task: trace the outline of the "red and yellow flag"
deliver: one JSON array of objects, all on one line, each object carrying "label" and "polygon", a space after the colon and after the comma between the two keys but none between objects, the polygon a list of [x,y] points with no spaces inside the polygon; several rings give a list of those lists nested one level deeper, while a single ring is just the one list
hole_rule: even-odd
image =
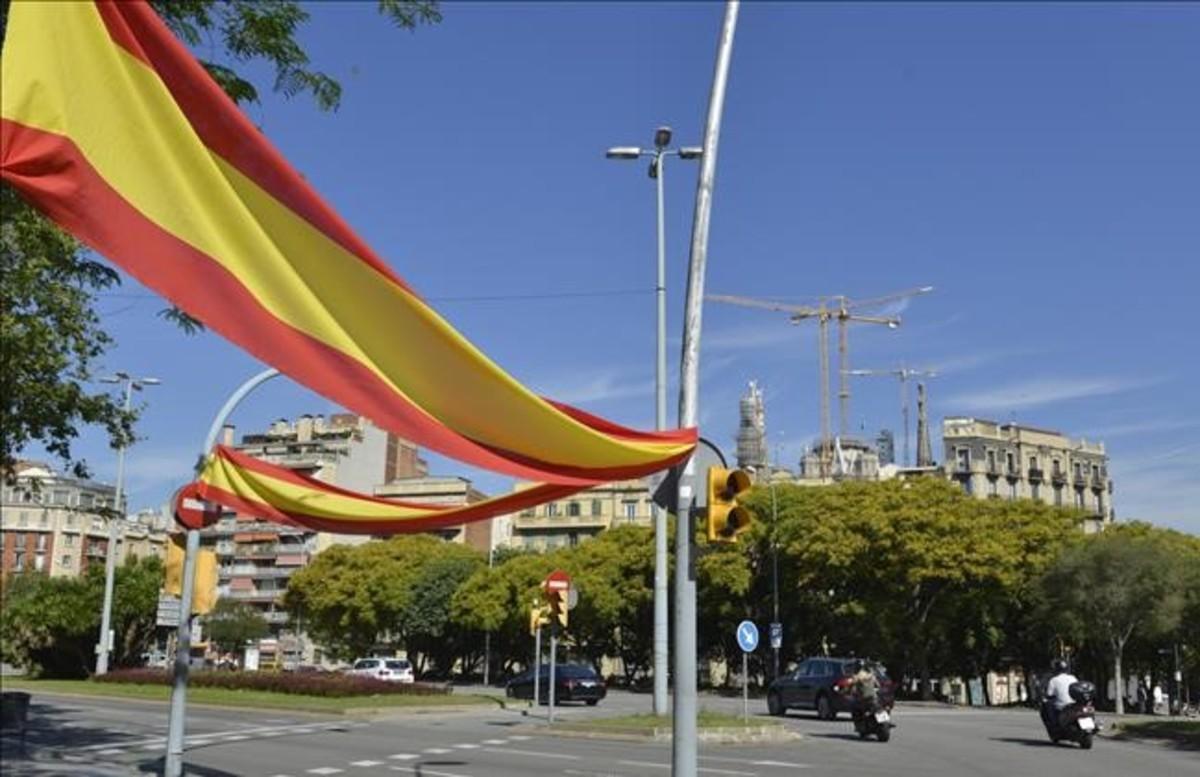
[{"label": "red and yellow flag", "polygon": [[189,499],[203,500],[234,509],[240,514],[289,525],[343,534],[391,534],[429,531],[518,512],[534,505],[568,496],[581,490],[579,486],[545,484],[467,505],[433,505],[374,497],[349,491],[286,468],[271,464],[224,446],[218,446],[208,458],[197,480],[182,489],[176,496],[176,514],[185,525],[197,529],[206,522],[202,510],[186,506]]},{"label": "red and yellow flag", "polygon": [[408,439],[470,464],[526,479],[576,487],[648,474],[681,461],[695,445],[695,430],[642,433],[535,395],[485,356],[416,295],[314,191],[240,111],[144,2],[50,2],[15,0],[10,7],[0,101],[0,174],[32,203],[68,231],[224,337],[308,387]]}]

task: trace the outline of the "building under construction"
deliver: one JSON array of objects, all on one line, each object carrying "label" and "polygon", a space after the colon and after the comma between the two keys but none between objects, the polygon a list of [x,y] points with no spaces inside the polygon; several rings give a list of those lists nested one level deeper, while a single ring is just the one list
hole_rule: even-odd
[{"label": "building under construction", "polygon": [[739,401],[739,426],[737,434],[737,462],[739,468],[756,472],[766,472],[768,461],[765,426],[765,411],[762,392],[753,380],[748,383],[748,391]]}]

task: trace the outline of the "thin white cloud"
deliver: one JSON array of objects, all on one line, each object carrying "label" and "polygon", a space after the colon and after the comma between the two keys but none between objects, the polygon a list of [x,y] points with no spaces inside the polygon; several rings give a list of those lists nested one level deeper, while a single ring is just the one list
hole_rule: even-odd
[{"label": "thin white cloud", "polygon": [[627,373],[618,369],[606,369],[578,375],[568,382],[547,385],[540,393],[558,401],[575,404],[600,402],[639,396],[646,397],[648,401],[653,397],[654,383],[652,379],[637,379],[629,377]]},{"label": "thin white cloud", "polygon": [[1091,430],[1088,436],[1100,439],[1139,435],[1162,431],[1174,431],[1200,427],[1200,419],[1147,419],[1147,420],[1111,425],[1106,427],[1102,426]]},{"label": "thin white cloud", "polygon": [[1058,378],[1036,379],[1012,383],[1004,386],[957,394],[946,399],[946,405],[966,410],[998,413],[1085,398],[1118,394],[1152,385],[1161,381],[1155,380],[1114,377],[1098,377],[1094,378]]}]

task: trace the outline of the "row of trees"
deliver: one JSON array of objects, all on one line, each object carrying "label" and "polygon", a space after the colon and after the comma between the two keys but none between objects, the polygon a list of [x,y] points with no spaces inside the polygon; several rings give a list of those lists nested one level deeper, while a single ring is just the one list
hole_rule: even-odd
[{"label": "row of trees", "polygon": [[[924,479],[906,482],[851,483],[820,489],[785,486],[753,492],[747,503],[757,516],[753,531],[738,545],[702,546],[697,563],[701,651],[709,658],[731,660],[738,656],[733,627],[744,618],[770,622],[775,594],[773,568],[777,560],[779,613],[786,633],[782,661],[822,652],[878,656],[899,676],[919,680],[926,694],[932,678],[945,675],[973,676],[1006,666],[1044,667],[1054,655],[1071,650],[1087,660],[1111,662],[1123,654],[1149,655],[1165,640],[1177,638],[1192,646],[1185,659],[1194,667],[1200,617],[1200,538],[1139,524],[1114,526],[1100,535],[1084,536],[1079,514],[1037,503],[974,500],[942,480]],[[581,591],[579,606],[572,612],[568,651],[598,666],[603,656],[623,659],[627,681],[638,681],[648,672],[652,650],[653,542],[648,528],[621,525],[580,546],[546,553],[499,553],[492,568],[472,550],[419,535],[327,551],[291,581],[286,602],[312,636],[346,660],[383,646],[407,649],[422,671],[446,674],[459,662],[469,671],[480,668],[484,633],[490,633],[495,670],[508,671],[532,658],[527,615],[544,576],[557,567],[570,573]],[[767,675],[766,650],[755,669]]]}]

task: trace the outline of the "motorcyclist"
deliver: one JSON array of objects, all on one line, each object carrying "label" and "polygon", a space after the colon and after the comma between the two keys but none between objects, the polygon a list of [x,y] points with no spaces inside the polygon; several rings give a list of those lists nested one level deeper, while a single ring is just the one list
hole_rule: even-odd
[{"label": "motorcyclist", "polygon": [[[1072,684],[1079,682],[1077,677],[1070,673],[1067,662],[1063,659],[1057,658],[1052,661],[1051,666],[1053,675],[1046,687],[1043,709],[1043,717],[1057,726],[1059,724],[1061,711],[1074,703],[1069,690]],[[1051,722],[1050,714],[1054,716]]]},{"label": "motorcyclist", "polygon": [[852,672],[850,686],[855,699],[859,701],[862,708],[869,709],[873,708],[878,698],[879,684],[877,676],[867,661],[857,660],[850,667]]}]

